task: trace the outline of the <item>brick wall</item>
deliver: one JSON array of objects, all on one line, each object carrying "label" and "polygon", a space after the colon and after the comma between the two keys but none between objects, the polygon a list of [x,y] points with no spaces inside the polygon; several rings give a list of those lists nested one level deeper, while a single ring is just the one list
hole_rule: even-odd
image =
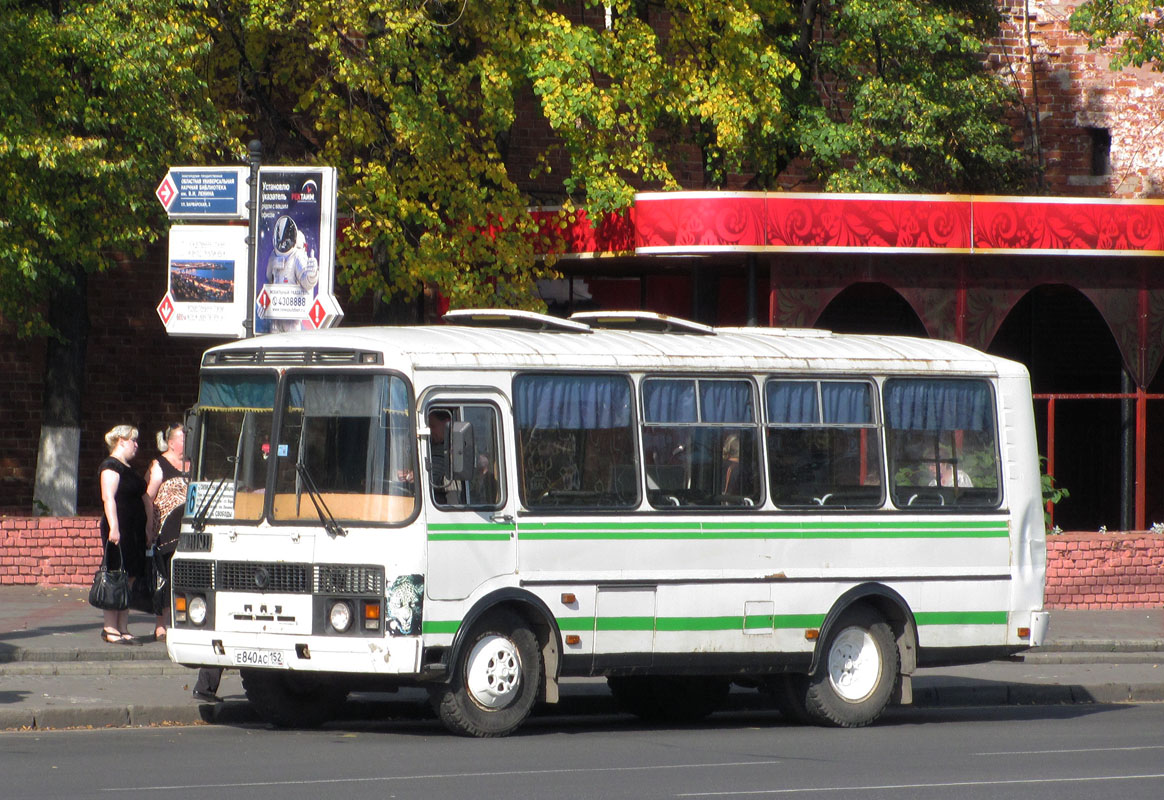
[{"label": "brick wall", "polygon": [[88,586],[102,557],[98,517],[38,518],[0,517],[0,585],[22,584]]},{"label": "brick wall", "polygon": [[[1045,602],[1048,609],[1111,609],[1141,607],[1158,607],[1164,605],[1164,535],[1135,534],[1066,533],[1047,537],[1047,575]],[[25,584],[87,586],[102,558],[97,517],[53,518],[0,517],[0,585]]]},{"label": "brick wall", "polygon": [[1047,544],[1048,569],[1045,602],[1048,609],[1063,608],[1113,609],[1164,605],[1164,536],[1144,533],[1136,534],[1065,533],[1048,537]]}]

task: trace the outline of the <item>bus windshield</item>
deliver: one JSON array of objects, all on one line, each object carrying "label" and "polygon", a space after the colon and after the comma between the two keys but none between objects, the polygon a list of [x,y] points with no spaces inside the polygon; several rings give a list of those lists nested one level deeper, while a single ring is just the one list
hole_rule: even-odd
[{"label": "bus windshield", "polygon": [[191,492],[193,496],[192,508],[213,519],[259,520],[263,510],[262,496],[267,474],[266,464],[270,450],[269,440],[273,413],[276,382],[275,373],[263,374],[231,373],[205,376],[199,390],[200,432],[197,451],[193,454]]},{"label": "bus windshield", "polygon": [[319,520],[311,495],[313,489],[337,520],[398,523],[411,519],[415,506],[415,454],[408,386],[399,376],[367,373],[352,374],[312,372],[288,375],[280,432],[276,446],[275,492],[271,512],[272,520]]}]

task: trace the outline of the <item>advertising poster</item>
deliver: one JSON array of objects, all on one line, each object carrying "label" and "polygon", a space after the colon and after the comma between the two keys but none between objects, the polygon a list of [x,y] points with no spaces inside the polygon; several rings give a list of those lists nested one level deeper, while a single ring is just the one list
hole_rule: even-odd
[{"label": "advertising poster", "polygon": [[175,335],[226,336],[241,338],[245,336],[246,295],[245,280],[248,266],[247,231],[246,226],[208,225],[176,225],[171,228],[169,236],[168,291],[159,310],[168,333]]},{"label": "advertising poster", "polygon": [[335,225],[335,169],[328,167],[265,167],[260,170],[260,208],[255,282],[255,334],[316,329],[324,320],[325,308],[337,308],[333,298]]}]

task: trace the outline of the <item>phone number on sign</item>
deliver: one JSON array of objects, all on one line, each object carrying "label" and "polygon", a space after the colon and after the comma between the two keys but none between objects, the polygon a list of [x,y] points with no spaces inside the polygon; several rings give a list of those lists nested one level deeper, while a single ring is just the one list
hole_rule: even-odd
[{"label": "phone number on sign", "polygon": [[233,663],[238,666],[255,666],[282,667],[286,666],[283,651],[277,650],[246,649],[233,651]]}]

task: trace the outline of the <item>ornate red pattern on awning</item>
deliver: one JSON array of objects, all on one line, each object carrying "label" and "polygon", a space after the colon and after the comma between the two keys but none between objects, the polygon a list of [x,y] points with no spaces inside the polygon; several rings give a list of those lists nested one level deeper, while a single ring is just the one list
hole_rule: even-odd
[{"label": "ornate red pattern on awning", "polygon": [[629,254],[700,254],[720,252],[909,252],[1122,255],[1164,254],[1164,201],[922,195],[854,195],[775,193],[678,192],[638,194],[634,206],[623,215],[610,215],[595,226],[582,211],[565,216],[553,209],[534,212],[548,238],[547,251],[567,256]]}]

